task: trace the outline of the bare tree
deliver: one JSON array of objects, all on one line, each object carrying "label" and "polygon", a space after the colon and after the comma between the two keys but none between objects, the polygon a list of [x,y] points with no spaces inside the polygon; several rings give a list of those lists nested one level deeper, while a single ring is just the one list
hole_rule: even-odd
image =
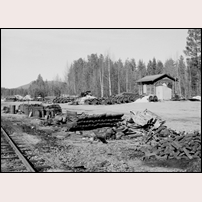
[{"label": "bare tree", "polygon": [[121,91],[120,82],[121,82],[120,79],[121,74],[120,76],[121,64],[122,62],[119,58],[117,68],[118,82],[118,93],[119,95]]},{"label": "bare tree", "polygon": [[112,94],[111,89],[111,71],[110,64],[110,60],[109,55],[107,59],[108,59],[108,74],[109,88],[109,96],[113,95]]},{"label": "bare tree", "polygon": [[126,78],[126,92],[128,92],[128,86],[129,82],[128,73],[128,60],[126,60],[125,64]]},{"label": "bare tree", "polygon": [[101,93],[101,97],[105,96],[104,95],[104,63],[103,65],[104,59],[102,55],[101,54],[99,60],[100,58],[100,76],[99,74],[100,79],[100,83]]}]

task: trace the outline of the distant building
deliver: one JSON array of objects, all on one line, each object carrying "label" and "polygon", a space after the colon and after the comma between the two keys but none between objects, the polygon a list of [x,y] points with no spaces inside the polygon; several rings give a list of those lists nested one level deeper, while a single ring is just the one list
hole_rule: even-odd
[{"label": "distant building", "polygon": [[139,87],[139,94],[141,95],[145,94],[146,95],[151,95],[149,94],[155,95],[161,100],[167,100],[171,99],[175,92],[175,85],[176,79],[166,74],[157,74],[159,75],[154,75],[146,76],[136,81],[138,83]]},{"label": "distant building", "polygon": [[5,100],[5,101],[10,102],[18,101],[16,100],[18,99],[14,96],[7,96]]}]

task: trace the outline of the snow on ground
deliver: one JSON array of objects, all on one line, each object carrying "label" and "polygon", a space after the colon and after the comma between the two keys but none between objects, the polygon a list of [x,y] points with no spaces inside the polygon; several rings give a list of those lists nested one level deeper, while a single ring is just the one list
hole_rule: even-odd
[{"label": "snow on ground", "polygon": [[134,103],[145,103],[149,102],[149,96],[145,96],[145,97],[137,99]]}]

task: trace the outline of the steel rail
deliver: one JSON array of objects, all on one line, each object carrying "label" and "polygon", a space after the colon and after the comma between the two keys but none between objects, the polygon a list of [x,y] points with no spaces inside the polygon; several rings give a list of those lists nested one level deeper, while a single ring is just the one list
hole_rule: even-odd
[{"label": "steel rail", "polygon": [[14,150],[16,154],[17,154],[19,158],[22,162],[26,168],[29,172],[36,172],[35,170],[25,157],[23,155],[14,142],[9,136],[3,128],[1,126],[1,131],[6,139],[10,145]]}]

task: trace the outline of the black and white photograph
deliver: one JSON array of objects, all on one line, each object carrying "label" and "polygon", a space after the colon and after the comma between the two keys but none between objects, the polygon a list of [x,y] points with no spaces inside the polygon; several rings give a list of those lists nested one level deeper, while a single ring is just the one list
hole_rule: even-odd
[{"label": "black and white photograph", "polygon": [[1,173],[22,173],[26,172],[49,173],[167,173],[186,173],[201,172],[201,29],[110,29],[7,29],[1,29]]}]

